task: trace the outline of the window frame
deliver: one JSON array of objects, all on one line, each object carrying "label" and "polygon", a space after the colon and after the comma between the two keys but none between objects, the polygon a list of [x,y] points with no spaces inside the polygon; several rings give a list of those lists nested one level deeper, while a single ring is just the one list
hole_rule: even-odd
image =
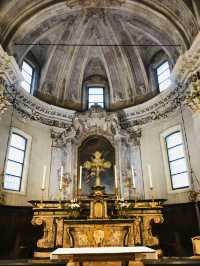
[{"label": "window frame", "polygon": [[[6,160],[4,168],[3,187],[3,191],[7,193],[16,194],[20,194],[25,195],[26,193],[27,182],[29,167],[30,153],[31,149],[31,145],[32,137],[21,130],[17,128],[12,128],[10,132],[9,140],[6,152]],[[10,143],[12,134],[14,134],[18,135],[26,140],[23,164],[22,173],[20,180],[20,185],[19,190],[15,190],[4,188],[4,180],[6,173],[7,164],[9,160],[8,158],[9,152],[9,148],[11,147]],[[11,174],[10,176],[12,176]]]},{"label": "window frame", "polygon": [[[191,189],[191,175],[188,161],[188,157],[186,151],[185,139],[184,136],[183,131],[180,125],[175,126],[171,127],[160,134],[161,146],[163,158],[164,170],[167,185],[167,189],[168,193],[175,193],[187,191],[190,189]],[[175,133],[178,133],[176,132],[180,132],[182,136],[182,139],[183,151],[186,164],[188,176],[189,186],[185,186],[177,188],[174,188],[173,183],[171,171],[167,144],[166,142],[166,138]]]},{"label": "window frame", "polygon": [[86,87],[87,91],[87,99],[86,97],[87,103],[87,107],[88,111],[91,107],[89,107],[89,102],[90,104],[89,99],[89,90],[93,88],[96,88],[103,89],[103,107],[101,108],[105,109],[106,108],[105,95],[105,87],[103,86],[99,86],[95,85],[95,86],[90,85]]},{"label": "window frame", "polygon": [[[159,93],[161,93],[165,91],[169,88],[171,84],[166,88],[161,91],[160,89],[160,85],[161,83],[166,81],[167,79],[163,81],[160,83],[159,82],[158,78],[159,78],[158,72],[157,74],[158,68],[159,68],[167,62],[169,67],[170,74],[171,76],[171,72],[170,63],[169,61],[165,59],[166,60],[162,60],[158,65],[156,65],[154,72],[156,83],[157,89]],[[171,82],[170,75],[169,78],[170,82]],[[161,73],[162,74],[165,70]]]},{"label": "window frame", "polygon": [[[25,91],[31,95],[33,95],[35,87],[36,77],[36,70],[37,66],[32,62],[26,58],[24,59],[23,60],[21,66],[21,72],[23,77],[23,64],[24,62],[29,65],[32,69],[31,83],[30,86],[30,92],[28,92],[22,85],[22,87]],[[26,79],[22,80],[28,84],[25,80]]]}]

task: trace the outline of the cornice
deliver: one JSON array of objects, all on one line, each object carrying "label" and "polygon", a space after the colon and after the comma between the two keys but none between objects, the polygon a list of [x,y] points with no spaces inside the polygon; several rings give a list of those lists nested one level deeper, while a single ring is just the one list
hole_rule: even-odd
[{"label": "cornice", "polygon": [[[172,84],[169,89],[161,93],[145,103],[124,109],[120,113],[120,123],[123,129],[129,128],[129,129],[143,125],[153,121],[165,118],[175,111],[180,106],[179,102],[187,103],[186,99],[190,93],[191,83],[199,77],[200,65],[200,33],[199,33],[190,49],[178,59],[171,76],[172,78]],[[21,72],[14,58],[5,53],[0,46],[0,78],[8,93],[7,97],[11,101],[11,96],[15,90],[16,97],[15,104],[17,112],[25,119],[32,119],[48,125],[63,128],[68,128],[71,124],[76,112],[71,110],[62,108],[48,104],[30,95],[20,87],[20,82],[22,78]]]}]

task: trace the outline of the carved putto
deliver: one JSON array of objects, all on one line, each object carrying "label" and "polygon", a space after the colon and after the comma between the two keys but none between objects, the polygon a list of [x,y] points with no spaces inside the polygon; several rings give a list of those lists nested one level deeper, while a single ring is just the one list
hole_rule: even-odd
[{"label": "carved putto", "polygon": [[70,141],[75,141],[92,134],[99,134],[108,136],[112,137],[119,134],[123,135],[123,129],[121,129],[120,123],[118,118],[117,113],[111,113],[107,112],[99,106],[94,106],[85,112],[81,113],[77,112],[74,116],[72,123],[69,127],[62,132],[55,132],[53,129],[51,135],[53,139],[57,142],[58,146],[60,144],[66,143]]}]

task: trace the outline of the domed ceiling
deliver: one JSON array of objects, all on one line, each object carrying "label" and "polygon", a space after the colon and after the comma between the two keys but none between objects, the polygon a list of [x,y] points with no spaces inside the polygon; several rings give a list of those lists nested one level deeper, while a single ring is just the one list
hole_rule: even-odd
[{"label": "domed ceiling", "polygon": [[31,54],[40,67],[40,75],[38,87],[34,93],[36,97],[51,104],[82,111],[83,92],[85,84],[103,84],[108,87],[110,105],[108,109],[112,110],[138,104],[151,98],[157,94],[157,90],[152,84],[150,74],[150,66],[154,57],[158,52],[162,52],[173,66],[180,54],[189,48],[198,31],[197,22],[191,10],[183,0],[81,0],[14,0],[10,1],[2,0],[0,6],[1,10],[0,21],[0,38],[4,47],[10,54],[15,56],[16,60],[20,64],[27,54]]}]

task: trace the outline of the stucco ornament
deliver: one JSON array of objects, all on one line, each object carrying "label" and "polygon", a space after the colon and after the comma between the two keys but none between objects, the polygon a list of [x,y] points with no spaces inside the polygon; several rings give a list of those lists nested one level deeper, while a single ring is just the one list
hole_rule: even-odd
[{"label": "stucco ornament", "polygon": [[115,6],[119,6],[126,2],[124,1],[126,0],[66,0],[66,5],[70,8],[72,8],[78,5],[84,8],[93,7],[104,7]]},{"label": "stucco ornament", "polygon": [[[117,113],[108,112],[99,106],[93,106],[88,110],[84,112],[76,112],[72,121],[71,125],[61,132],[59,132],[54,129],[52,131],[52,137],[57,145],[61,146],[71,141],[77,143],[89,136],[95,134],[103,135],[109,139],[113,142],[115,138],[125,138],[128,142],[130,132],[127,131],[121,127],[120,123],[119,114]],[[131,133],[131,138],[137,138],[137,134]]]},{"label": "stucco ornament", "polygon": [[200,79],[196,79],[198,80],[192,82],[191,85],[191,92],[190,94],[186,99],[188,106],[195,112],[196,112],[200,113]]}]

